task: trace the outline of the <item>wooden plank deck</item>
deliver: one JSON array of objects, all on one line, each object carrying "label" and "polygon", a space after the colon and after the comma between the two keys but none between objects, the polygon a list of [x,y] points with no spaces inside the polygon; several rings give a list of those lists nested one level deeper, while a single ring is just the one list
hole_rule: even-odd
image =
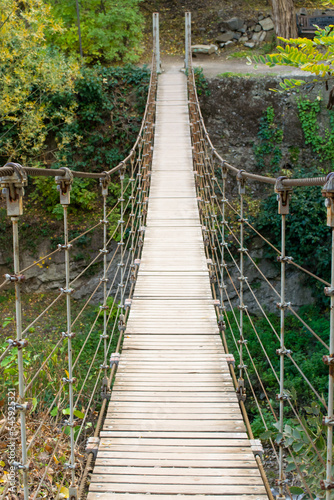
[{"label": "wooden plank deck", "polygon": [[219,498],[223,500],[266,500],[267,496],[249,443],[219,335],[212,298],[197,205],[193,171],[185,75],[179,72],[160,75],[159,81],[152,179],[143,253],[120,361],[88,495],[88,499],[151,500],[211,500]]}]

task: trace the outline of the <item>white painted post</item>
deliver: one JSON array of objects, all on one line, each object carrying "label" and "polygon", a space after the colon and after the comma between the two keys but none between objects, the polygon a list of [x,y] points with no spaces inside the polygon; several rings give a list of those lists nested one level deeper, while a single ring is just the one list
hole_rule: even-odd
[{"label": "white painted post", "polygon": [[191,12],[186,12],[185,15],[185,69],[188,70],[189,68],[189,58],[191,47]]},{"label": "white painted post", "polygon": [[159,13],[153,13],[153,31],[154,45],[154,49],[156,61],[156,71],[159,75],[161,72],[161,68],[160,51],[159,30]]}]

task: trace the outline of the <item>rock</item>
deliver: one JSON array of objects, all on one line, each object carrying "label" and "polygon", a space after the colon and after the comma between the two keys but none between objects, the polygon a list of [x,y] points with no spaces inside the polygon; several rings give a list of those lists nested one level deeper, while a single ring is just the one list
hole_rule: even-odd
[{"label": "rock", "polygon": [[231,40],[229,42],[228,40],[225,44],[225,47],[234,43],[235,42]]},{"label": "rock", "polygon": [[247,32],[246,31],[246,27],[245,26],[239,30],[238,31],[238,32],[243,33]]},{"label": "rock", "polygon": [[218,35],[217,39],[216,37],[216,41],[220,43],[224,43],[226,42],[234,39],[236,33],[230,31],[225,33]]},{"label": "rock", "polygon": [[244,22],[241,18],[235,17],[234,17],[230,19],[222,22],[221,26],[226,29],[236,31],[242,28],[244,24]]},{"label": "rock", "polygon": [[260,42],[261,42],[265,40],[266,36],[266,32],[264,31],[260,33],[259,43]]},{"label": "rock", "polygon": [[271,18],[269,17],[263,20],[259,21],[259,23],[264,31],[269,31],[273,29],[274,29],[274,24]]},{"label": "rock", "polygon": [[248,41],[248,37],[246,35],[242,36],[239,40],[239,42],[243,43]]},{"label": "rock", "polygon": [[212,45],[195,45],[191,47],[192,51],[192,53],[197,54],[195,53],[210,54],[208,55],[215,53],[218,49],[219,48],[215,45],[211,44]]},{"label": "rock", "polygon": [[248,48],[252,48],[250,49],[254,48],[255,44],[256,43],[251,42],[248,42],[244,43],[244,46]]},{"label": "rock", "polygon": [[254,32],[258,32],[262,30],[262,28],[260,24],[257,24],[254,29]]},{"label": "rock", "polygon": [[238,41],[241,37],[241,33],[239,32],[235,32],[234,35],[233,39]]},{"label": "rock", "polygon": [[261,14],[258,15],[258,20],[260,21],[264,19],[264,16]]},{"label": "rock", "polygon": [[[262,34],[262,32],[255,32],[252,37],[252,41],[256,43],[259,42]],[[264,34],[265,36],[265,33]]]},{"label": "rock", "polygon": [[298,12],[299,15],[307,15],[307,9],[305,8],[300,8]]},{"label": "rock", "polygon": [[268,42],[272,42],[273,40],[274,34],[275,36],[274,30],[269,30],[271,31],[266,31],[265,33],[265,37],[264,41]]}]

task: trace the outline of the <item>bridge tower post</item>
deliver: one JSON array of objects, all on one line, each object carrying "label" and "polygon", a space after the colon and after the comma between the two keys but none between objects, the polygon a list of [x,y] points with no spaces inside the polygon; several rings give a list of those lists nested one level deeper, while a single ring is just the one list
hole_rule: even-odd
[{"label": "bridge tower post", "polygon": [[73,365],[72,340],[76,334],[72,332],[71,305],[71,295],[73,291],[70,285],[70,250],[72,246],[69,242],[68,209],[70,202],[70,193],[73,181],[73,174],[67,167],[61,167],[66,173],[62,176],[57,176],[55,179],[60,195],[60,202],[63,208],[64,232],[64,245],[58,245],[58,248],[64,250],[65,258],[65,288],[61,288],[61,292],[66,296],[66,309],[67,327],[66,331],[62,333],[63,339],[67,339],[68,367],[68,374],[67,378],[63,378],[64,385],[68,384],[69,410],[69,418],[66,425],[70,428],[70,460],[64,464],[64,468],[70,471],[71,475],[71,480],[69,488],[69,499],[74,500],[78,499],[77,488],[75,485],[75,467],[76,469],[75,452],[74,421],[74,384],[76,380],[73,376]]},{"label": "bridge tower post", "polygon": [[156,71],[159,75],[161,73],[161,69],[160,50],[159,27],[159,13],[153,13],[153,43],[155,56],[156,64]]},{"label": "bridge tower post", "polygon": [[189,59],[191,47],[191,12],[186,12],[185,15],[185,68],[187,72],[189,69],[189,65],[190,61]]},{"label": "bridge tower post", "polygon": [[[29,500],[29,494],[28,476],[29,466],[27,448],[26,423],[26,412],[30,409],[30,404],[25,402],[26,388],[25,383],[23,357],[24,353],[24,348],[28,342],[22,338],[22,318],[21,285],[25,278],[20,272],[19,233],[18,225],[19,223],[19,216],[23,215],[23,202],[24,188],[27,184],[27,175],[20,164],[10,163],[5,166],[11,166],[14,171],[12,175],[0,178],[0,185],[7,204],[7,215],[11,217],[13,237],[13,251],[14,271],[14,275],[5,275],[7,281],[14,283],[15,289],[15,308],[16,340],[9,340],[10,347],[17,347],[18,387],[18,398],[15,389],[8,390],[8,413],[12,421],[12,416],[19,412],[20,420],[21,458],[21,462],[17,461],[15,454],[15,445],[16,439],[12,430],[10,430],[10,445],[9,443],[10,455],[13,448],[14,461],[12,465],[16,471],[21,471],[22,475],[23,491],[23,496],[24,500]],[[11,447],[13,442],[14,448]]]}]

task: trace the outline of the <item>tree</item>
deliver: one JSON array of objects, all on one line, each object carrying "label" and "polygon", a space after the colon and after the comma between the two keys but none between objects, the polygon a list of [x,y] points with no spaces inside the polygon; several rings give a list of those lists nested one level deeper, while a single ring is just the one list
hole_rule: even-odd
[{"label": "tree", "polygon": [[[139,11],[139,4],[141,0],[87,0],[80,3],[80,23],[83,54],[87,63],[93,63],[99,61],[103,63],[127,62],[137,62],[142,51],[141,47],[143,18]],[[51,34],[50,40],[67,53],[77,53],[79,44],[78,39],[76,0],[50,0],[55,17],[67,28],[60,34]]]},{"label": "tree", "polygon": [[279,37],[288,38],[293,38],[297,37],[296,15],[293,0],[271,0],[273,13],[273,23],[274,21],[276,35]]},{"label": "tree", "polygon": [[[43,149],[50,125],[50,106],[49,97],[50,93],[62,92],[73,88],[78,69],[77,63],[67,58],[57,50],[47,45],[46,40],[46,32],[57,34],[62,33],[63,29],[55,20],[51,12],[51,7],[40,0],[0,0],[0,155],[5,160],[14,160],[25,161],[27,155],[32,156],[37,155]],[[73,115],[73,109],[65,106],[53,111],[57,116],[58,122],[70,121]]]}]

